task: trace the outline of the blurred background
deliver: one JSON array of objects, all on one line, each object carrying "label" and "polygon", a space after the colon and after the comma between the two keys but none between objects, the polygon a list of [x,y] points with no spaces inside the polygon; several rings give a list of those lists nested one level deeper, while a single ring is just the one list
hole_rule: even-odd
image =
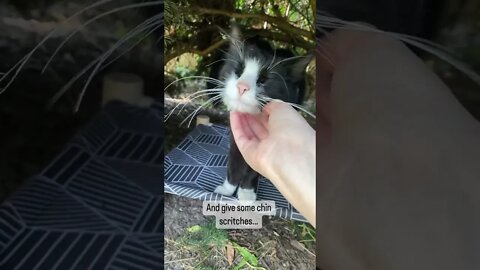
[{"label": "blurred background", "polygon": [[[75,105],[84,86],[93,71],[93,66],[75,81],[71,80],[83,71],[91,62],[97,60],[131,30],[144,21],[161,12],[164,8],[159,1],[113,0],[100,5],[101,1],[79,0],[68,1],[52,0],[29,1],[25,0],[1,0],[0,5],[0,73],[12,71],[8,76],[0,74],[0,88],[5,88],[11,80],[11,84],[0,96],[0,201],[4,200],[31,176],[41,171],[59,152],[67,141],[101,109],[101,91],[103,75],[110,72],[130,72],[138,74],[144,79],[146,92],[153,97],[162,97],[163,49],[163,27],[147,36],[147,31],[140,31],[134,35],[112,54],[106,61],[117,60],[96,73],[88,87],[78,112],[75,112]],[[11,69],[54,29],[55,33],[32,55],[15,77],[17,69]],[[54,95],[70,82],[72,83],[63,96],[52,107],[48,106]],[[49,65],[42,74],[42,69],[62,43],[70,34],[74,34],[58,51]],[[96,4],[77,16],[68,18],[92,4]]]},{"label": "blurred background", "polygon": [[[367,22],[383,30],[411,35],[434,41],[447,49],[450,55],[470,66],[476,73],[480,73],[480,1],[476,0],[388,0],[384,1],[372,0],[318,0],[317,9],[345,20]],[[458,99],[475,118],[480,120],[480,87],[472,82],[469,78],[441,60],[415,48],[411,49],[425,60],[449,86]]]}]

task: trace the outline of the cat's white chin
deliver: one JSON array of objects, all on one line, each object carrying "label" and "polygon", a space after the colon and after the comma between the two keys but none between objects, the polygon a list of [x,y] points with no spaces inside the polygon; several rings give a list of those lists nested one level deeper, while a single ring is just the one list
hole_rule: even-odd
[{"label": "cat's white chin", "polygon": [[227,106],[230,112],[231,111],[235,111],[243,113],[255,114],[259,114],[261,112],[259,106],[258,102],[256,100],[244,99],[246,100],[236,98],[232,99],[226,98],[224,98],[224,102]]},{"label": "cat's white chin", "polygon": [[224,103],[226,104],[229,111],[234,111],[244,113],[255,114],[259,114],[261,111],[259,105],[256,101],[254,102],[250,101],[243,101],[236,99],[235,100],[224,98]]}]

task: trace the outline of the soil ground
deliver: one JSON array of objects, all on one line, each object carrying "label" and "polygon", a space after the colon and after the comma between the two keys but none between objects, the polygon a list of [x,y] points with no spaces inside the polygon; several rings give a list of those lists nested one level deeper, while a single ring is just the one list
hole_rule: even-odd
[{"label": "soil ground", "polygon": [[[274,217],[264,217],[262,229],[252,230],[219,230],[214,227],[214,217],[202,215],[202,201],[166,194],[165,203],[165,269],[175,270],[186,269],[234,269],[244,258],[238,248],[233,248],[235,254],[229,258],[228,251],[233,249],[226,246],[238,245],[247,249],[258,261],[256,268],[246,265],[237,269],[315,269],[315,247],[314,230],[308,225]],[[199,243],[192,240],[198,232],[192,232],[194,228],[200,228],[207,231]],[[304,226],[309,229],[303,230]]]}]

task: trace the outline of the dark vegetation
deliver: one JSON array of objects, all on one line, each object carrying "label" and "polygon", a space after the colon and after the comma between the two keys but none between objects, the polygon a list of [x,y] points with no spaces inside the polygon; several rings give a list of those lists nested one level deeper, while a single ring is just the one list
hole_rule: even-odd
[{"label": "dark vegetation", "polygon": [[[275,47],[287,48],[299,54],[304,54],[308,52],[313,52],[315,35],[314,22],[315,1],[284,0],[280,1],[262,0],[258,1],[244,0],[210,1],[168,1],[165,5],[165,43],[166,83],[187,75],[208,75],[211,65],[225,49],[228,40],[222,35],[222,31],[229,33],[233,22],[241,28],[243,37],[247,39],[254,36],[259,36],[271,42]],[[313,98],[313,69],[311,67],[308,77],[309,84],[307,97]],[[175,88],[171,87],[165,91],[171,95],[175,95]],[[191,60],[187,62],[186,57]]]}]

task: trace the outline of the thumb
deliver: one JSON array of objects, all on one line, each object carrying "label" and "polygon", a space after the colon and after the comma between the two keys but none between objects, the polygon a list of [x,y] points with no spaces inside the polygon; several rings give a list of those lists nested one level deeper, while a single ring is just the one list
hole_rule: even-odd
[{"label": "thumb", "polygon": [[250,159],[251,161],[255,150],[259,142],[258,139],[249,127],[246,119],[244,114],[237,112],[230,112],[230,119],[231,131],[236,144],[240,152],[247,162],[248,164]]}]

